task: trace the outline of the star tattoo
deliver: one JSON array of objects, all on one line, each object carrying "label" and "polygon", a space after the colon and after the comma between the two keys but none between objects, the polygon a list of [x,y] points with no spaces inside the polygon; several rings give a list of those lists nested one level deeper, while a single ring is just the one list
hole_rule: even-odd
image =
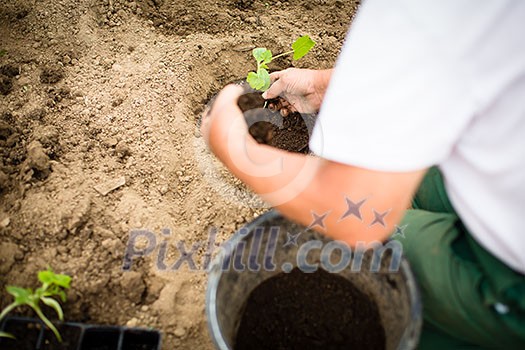
[{"label": "star tattoo", "polygon": [[299,236],[300,236],[302,232],[296,233],[297,234],[292,234],[289,232],[287,232],[287,240],[283,245],[283,247],[288,247],[286,246],[292,245],[297,247],[298,245],[297,240]]},{"label": "star tattoo", "polygon": [[327,216],[329,213],[329,211],[324,213],[325,214],[319,215],[313,211],[311,211],[311,213],[313,220],[311,224],[307,227],[308,229],[318,226],[324,229],[326,228],[325,225],[324,220]]},{"label": "star tattoo", "polygon": [[370,227],[376,224],[380,224],[381,226],[386,227],[385,221],[385,217],[390,211],[390,209],[382,213],[377,212],[374,208],[373,210],[374,216],[374,220],[370,223],[369,227]]},{"label": "star tattoo", "polygon": [[406,239],[404,231],[408,225],[409,224],[406,224],[402,226],[395,225],[395,231],[392,236],[393,237],[399,236]]},{"label": "star tattoo", "polygon": [[364,204],[367,199],[364,199],[356,203],[355,203],[349,198],[345,196],[345,200],[347,205],[347,209],[344,214],[343,214],[339,220],[340,221],[352,215],[356,216],[358,219],[362,221],[362,218],[360,210],[361,206]]}]

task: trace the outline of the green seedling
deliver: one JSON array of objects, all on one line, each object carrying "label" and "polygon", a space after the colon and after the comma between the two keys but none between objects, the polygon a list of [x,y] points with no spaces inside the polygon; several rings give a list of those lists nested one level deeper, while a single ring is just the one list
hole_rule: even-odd
[{"label": "green seedling", "polygon": [[293,54],[293,60],[298,60],[307,54],[313,47],[316,43],[307,34],[297,39],[292,45],[292,50],[290,51],[273,56],[271,51],[265,48],[257,48],[253,49],[252,53],[257,62],[257,70],[248,73],[246,80],[253,89],[261,91],[266,91],[270,85],[270,78],[268,70],[268,64],[277,58],[294,53]]},{"label": "green seedling", "polygon": [[0,57],[2,57],[7,54],[7,51],[3,49],[0,49]]},{"label": "green seedling", "polygon": [[[7,292],[13,296],[15,300],[4,309],[0,314],[0,320],[16,307],[26,305],[33,309],[38,316],[44,323],[55,335],[59,342],[63,341],[57,329],[46,316],[40,308],[40,302],[54,309],[56,312],[60,321],[63,321],[63,312],[59,302],[52,297],[59,297],[63,303],[66,301],[66,296],[65,289],[70,288],[71,276],[60,274],[56,274],[50,269],[38,272],[38,279],[43,285],[33,291],[31,288],[24,288],[13,286],[6,286]],[[1,332],[0,337],[5,337],[14,338],[10,333]]]},{"label": "green seedling", "polygon": [[12,335],[6,332],[4,332],[0,331],[0,337],[15,339],[16,338]]}]

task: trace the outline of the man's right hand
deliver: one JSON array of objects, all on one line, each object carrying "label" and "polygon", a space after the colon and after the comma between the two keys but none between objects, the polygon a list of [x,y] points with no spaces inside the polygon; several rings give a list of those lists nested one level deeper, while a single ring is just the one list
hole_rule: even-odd
[{"label": "man's right hand", "polygon": [[261,96],[266,99],[275,98],[279,96],[287,100],[291,105],[293,110],[296,110],[302,113],[315,113],[319,111],[322,102],[332,73],[332,69],[328,70],[315,70],[291,68],[270,74],[272,84],[268,90]]}]

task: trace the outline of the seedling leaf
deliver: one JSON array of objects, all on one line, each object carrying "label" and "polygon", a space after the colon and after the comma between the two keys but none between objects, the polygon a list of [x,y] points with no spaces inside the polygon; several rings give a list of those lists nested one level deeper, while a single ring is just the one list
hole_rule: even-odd
[{"label": "seedling leaf", "polygon": [[247,81],[252,88],[258,90],[263,87],[263,83],[259,76],[254,72],[249,72],[247,76]]},{"label": "seedling leaf", "polygon": [[256,48],[252,50],[252,54],[257,62],[257,68],[255,72],[249,72],[246,80],[253,89],[261,91],[266,91],[270,86],[271,80],[268,71],[268,64],[275,59],[293,53],[293,59],[298,60],[308,53],[315,44],[315,42],[307,35],[306,35],[296,40],[292,45],[292,51],[286,52],[273,56],[272,52],[265,48]]},{"label": "seedling leaf", "polygon": [[69,288],[70,286],[71,277],[67,275],[57,274],[56,274],[50,269],[42,271],[41,270],[38,274],[38,278],[43,284],[54,285],[65,288]]},{"label": "seedling leaf", "polygon": [[296,40],[292,45],[293,52],[294,52],[293,56],[293,60],[297,60],[303,57],[304,56],[314,47],[315,43],[308,35],[304,35]]},{"label": "seedling leaf", "polygon": [[254,49],[253,49],[252,53],[254,57],[257,61],[259,63],[268,63],[272,61],[272,55],[271,51],[265,48],[256,48]]},{"label": "seedling leaf", "polygon": [[0,313],[0,320],[1,320],[11,311],[19,305],[15,302],[14,302],[10,304]]},{"label": "seedling leaf", "polygon": [[[59,302],[51,297],[59,296],[65,302],[66,296],[64,289],[70,288],[71,277],[66,275],[56,274],[50,269],[38,272],[38,279],[43,285],[33,291],[31,288],[23,288],[15,286],[6,286],[7,292],[13,296],[15,300],[0,312],[0,320],[16,307],[24,305],[31,307],[45,324],[55,335],[59,342],[63,341],[58,331],[42,311],[40,307],[40,301],[55,310],[60,320],[63,320],[63,312]],[[4,332],[0,332],[0,337],[5,337],[10,335]]]},{"label": "seedling leaf", "polygon": [[67,298],[66,293],[62,290],[58,290],[55,294],[59,296],[63,303],[64,302],[68,299]]},{"label": "seedling leaf", "polygon": [[13,286],[6,286],[6,289],[8,293],[12,295],[15,299],[15,303],[19,305],[20,305],[27,303],[30,299],[31,294],[32,296],[32,290],[28,288],[27,289],[19,287]]},{"label": "seedling leaf", "polygon": [[39,281],[43,283],[52,284],[53,278],[53,272],[49,270],[38,271],[38,277]]},{"label": "seedling leaf", "polygon": [[261,89],[262,91],[266,91],[270,86],[271,81],[269,73],[267,70],[268,69],[261,68],[258,73],[260,79],[263,81],[263,85]]},{"label": "seedling leaf", "polygon": [[0,337],[15,339],[17,339],[11,334],[6,332],[0,331]]},{"label": "seedling leaf", "polygon": [[0,57],[2,57],[7,54],[7,51],[3,49],[0,49]]},{"label": "seedling leaf", "polygon": [[59,303],[54,299],[47,297],[42,297],[41,300],[43,303],[52,308],[56,311],[58,316],[59,320],[63,321],[63,312]]},{"label": "seedling leaf", "polygon": [[54,284],[60,287],[65,288],[70,288],[71,277],[67,275],[61,274],[54,274],[54,281],[53,279]]}]

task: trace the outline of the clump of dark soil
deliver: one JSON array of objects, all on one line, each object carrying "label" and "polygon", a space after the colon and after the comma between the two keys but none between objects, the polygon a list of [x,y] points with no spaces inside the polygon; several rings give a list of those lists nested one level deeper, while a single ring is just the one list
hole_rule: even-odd
[{"label": "clump of dark soil", "polygon": [[385,332],[381,323],[377,305],[346,279],[319,269],[315,273],[307,274],[296,268],[288,274],[283,273],[265,281],[250,294],[238,329],[235,350],[252,349],[385,349]]},{"label": "clump of dark soil", "polygon": [[316,119],[316,115],[303,114],[296,112],[291,112],[287,109],[283,110],[271,110],[264,106],[275,105],[282,105],[279,98],[266,101],[259,93],[251,93],[242,95],[239,99],[238,104],[243,113],[249,126],[249,131],[252,136],[257,142],[292,152],[303,153],[308,153],[309,149],[308,145],[310,134]]},{"label": "clump of dark soil", "polygon": [[40,79],[41,83],[48,84],[54,84],[60,81],[64,76],[63,69],[59,67],[48,66],[43,68],[41,73],[40,75]]},{"label": "clump of dark soil", "polygon": [[235,0],[234,4],[236,8],[243,10],[246,9],[250,8],[253,6],[254,0]]},{"label": "clump of dark soil", "polygon": [[20,73],[20,68],[12,64],[7,64],[0,67],[0,74],[2,74],[8,77],[14,77]]},{"label": "clump of dark soil", "polygon": [[78,344],[80,340],[81,333],[82,331],[80,327],[65,325],[62,324],[58,326],[58,330],[63,340],[60,342],[52,332],[48,329],[46,329],[42,343],[40,348],[43,350],[74,350],[78,348]]},{"label": "clump of dark soil", "polygon": [[6,76],[0,75],[0,94],[4,95],[8,95],[11,91],[13,86],[11,78]]}]

